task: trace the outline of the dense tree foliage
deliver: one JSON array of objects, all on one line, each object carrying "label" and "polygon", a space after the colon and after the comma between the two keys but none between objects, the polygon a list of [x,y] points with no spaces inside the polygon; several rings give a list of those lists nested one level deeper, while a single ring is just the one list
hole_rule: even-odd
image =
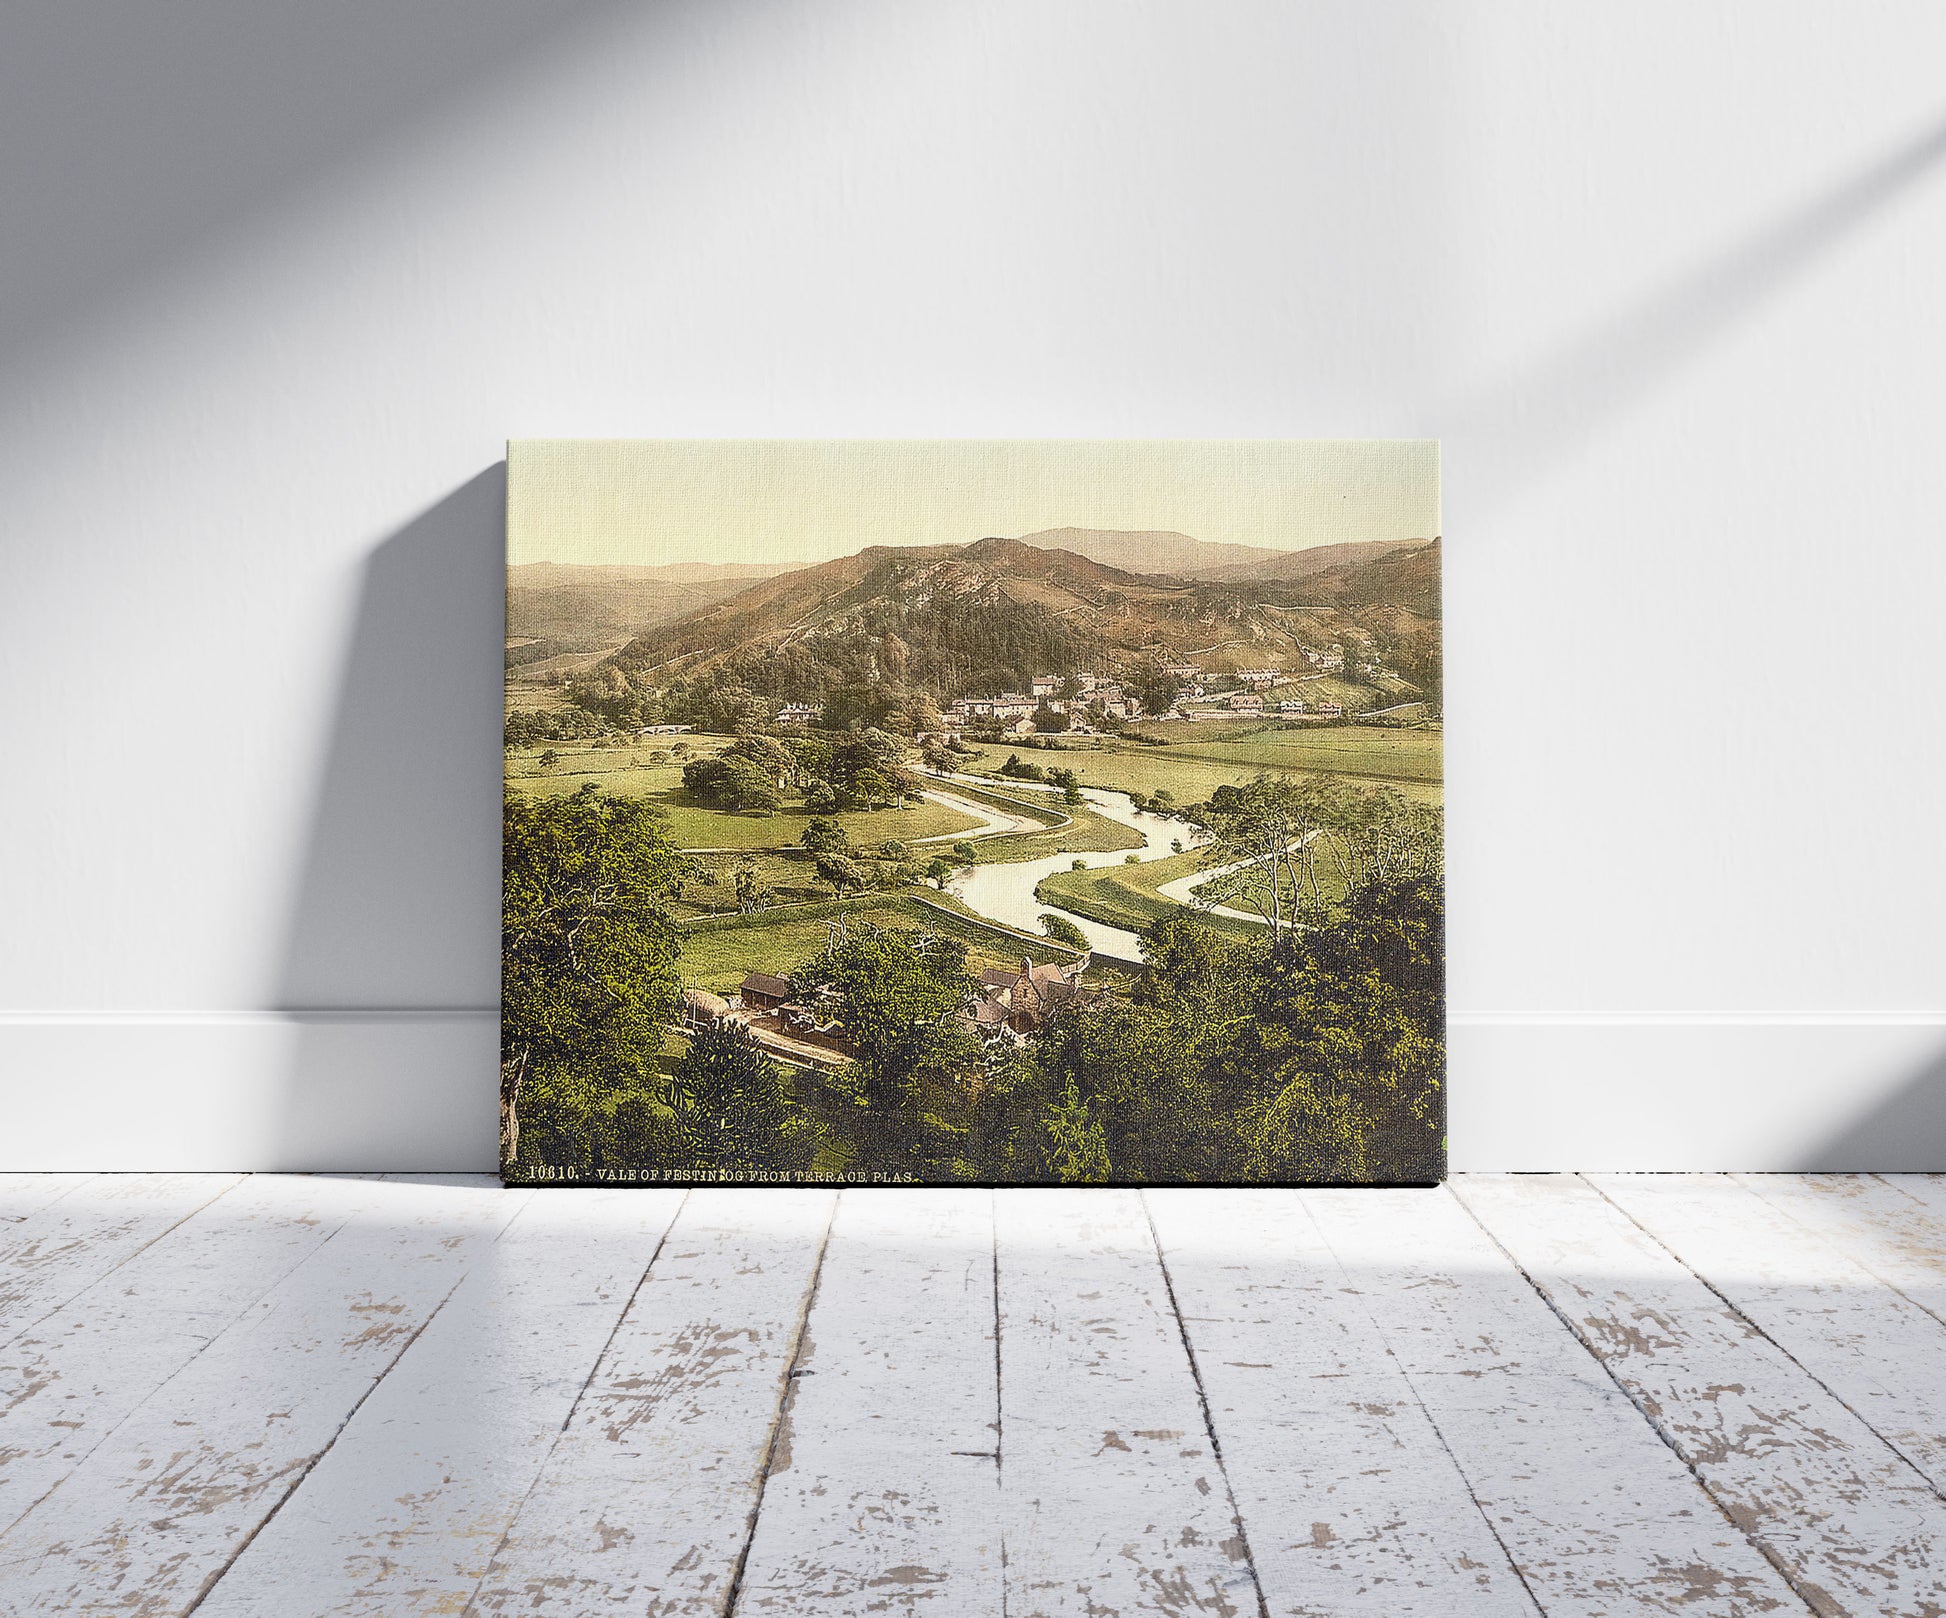
[{"label": "dense tree foliage", "polygon": [[522,1165],[599,1165],[660,1160],[673,1144],[654,1059],[678,994],[676,930],[663,902],[681,862],[654,810],[640,801],[605,796],[589,785],[571,796],[542,798],[507,793],[503,811],[502,1100],[507,1155]]},{"label": "dense tree foliage", "polygon": [[978,1067],[979,1043],[959,1013],[975,993],[963,942],[940,935],[866,926],[832,939],[825,949],[790,977],[795,996],[831,1007],[859,1052],[856,1061],[828,1085],[840,1136],[854,1146],[859,1163],[878,1170],[951,1178],[964,1131],[968,1073]]},{"label": "dense tree foliage", "polygon": [[672,1088],[682,1162],[706,1174],[733,1176],[769,1171],[793,1172],[808,1169],[815,1151],[815,1135],[809,1118],[796,1106],[782,1073],[743,1023],[725,1019],[698,1030],[672,1072]]}]

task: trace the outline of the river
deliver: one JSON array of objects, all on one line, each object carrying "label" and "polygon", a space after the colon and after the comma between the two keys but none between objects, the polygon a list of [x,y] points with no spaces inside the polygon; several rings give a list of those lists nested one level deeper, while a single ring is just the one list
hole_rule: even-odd
[{"label": "river", "polygon": [[[1043,877],[1070,869],[1077,861],[1090,869],[1123,864],[1133,855],[1138,863],[1169,857],[1177,840],[1187,849],[1205,840],[1203,835],[1184,821],[1138,811],[1125,793],[1083,786],[1081,796],[1096,812],[1137,832],[1144,840],[1139,850],[1056,855],[1038,860],[978,865],[952,881],[950,886],[972,909],[991,919],[1028,932],[1039,933],[1039,916],[1053,910],[1078,927],[1096,953],[1137,965],[1143,964],[1138,934],[1100,923],[1036,898],[1034,890]],[[960,779],[1006,790],[1057,791],[1035,784],[963,775]]]}]

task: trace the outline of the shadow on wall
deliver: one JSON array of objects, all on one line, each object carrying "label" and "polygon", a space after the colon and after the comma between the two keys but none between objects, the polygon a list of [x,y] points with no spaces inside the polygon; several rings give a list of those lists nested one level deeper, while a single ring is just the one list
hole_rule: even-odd
[{"label": "shadow on wall", "polygon": [[[505,465],[501,462],[473,477],[379,546],[367,562],[276,988],[276,1005],[292,1019],[292,1054],[271,1145],[280,1167],[491,1169],[494,1161],[498,910],[505,555]],[[393,1145],[375,1157],[375,1138]]]},{"label": "shadow on wall", "polygon": [[168,6],[102,6],[79,0],[24,0],[8,8],[8,49],[0,55],[0,202],[8,219],[7,294],[0,315],[0,365],[99,316],[101,305],[222,252],[233,234],[341,173],[382,163],[396,144],[470,94],[478,95],[554,53],[580,46],[590,26],[627,11],[615,0],[480,0],[400,6],[388,0],[337,0],[323,6],[264,6],[256,0],[184,0]]},{"label": "shadow on wall", "polygon": [[1921,1061],[1912,1073],[1879,1105],[1850,1121],[1788,1166],[1799,1172],[1939,1172],[1946,1168],[1946,1049],[1940,1049]]}]

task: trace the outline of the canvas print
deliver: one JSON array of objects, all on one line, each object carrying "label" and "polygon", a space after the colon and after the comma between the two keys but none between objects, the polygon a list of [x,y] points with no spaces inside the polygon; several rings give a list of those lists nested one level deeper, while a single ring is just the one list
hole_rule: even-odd
[{"label": "canvas print", "polygon": [[509,446],[501,1111],[503,1174],[510,1183],[1423,1184],[1445,1174],[1441,551],[1437,445],[1424,442],[531,441]]}]

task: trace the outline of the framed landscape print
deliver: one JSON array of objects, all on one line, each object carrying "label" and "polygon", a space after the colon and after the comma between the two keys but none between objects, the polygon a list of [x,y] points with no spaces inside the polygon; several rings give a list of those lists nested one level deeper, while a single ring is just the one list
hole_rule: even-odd
[{"label": "framed landscape print", "polygon": [[511,1183],[1423,1184],[1444,1177],[1445,1093],[1441,576],[1437,445],[1426,442],[530,441],[509,446],[501,1107],[503,1175]]}]

